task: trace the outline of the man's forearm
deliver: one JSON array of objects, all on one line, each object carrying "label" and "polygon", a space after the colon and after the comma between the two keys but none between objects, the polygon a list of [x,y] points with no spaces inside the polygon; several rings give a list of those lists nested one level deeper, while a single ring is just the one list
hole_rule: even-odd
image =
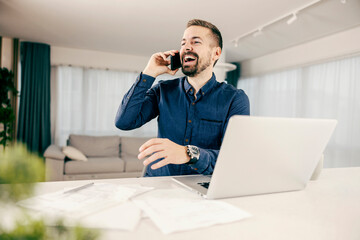
[{"label": "man's forearm", "polygon": [[129,130],[137,128],[149,121],[156,116],[157,112],[156,100],[156,96],[152,93],[148,93],[149,88],[151,87],[155,79],[153,77],[141,74],[140,74],[134,84],[130,89],[125,95],[119,108],[115,120],[115,124],[117,128],[124,130]]}]

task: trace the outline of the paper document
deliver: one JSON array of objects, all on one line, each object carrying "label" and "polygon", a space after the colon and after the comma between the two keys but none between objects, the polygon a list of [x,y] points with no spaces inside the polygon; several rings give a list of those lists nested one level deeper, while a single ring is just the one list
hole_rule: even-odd
[{"label": "paper document", "polygon": [[[38,196],[18,202],[20,206],[34,210],[38,212],[48,219],[50,218],[49,225],[53,225],[51,219],[63,218],[65,224],[71,226],[79,223],[87,227],[130,230],[133,230],[141,218],[141,210],[135,205],[128,201],[129,199],[152,189],[148,187],[144,187],[140,185],[123,185],[107,183],[96,183],[91,186],[84,187],[80,186],[73,188],[52,193]],[[71,189],[79,189],[74,191]]]},{"label": "paper document", "polygon": [[64,223],[69,226],[80,224],[84,227],[91,228],[107,229],[118,230],[123,230],[134,231],[136,228],[142,217],[142,213],[141,209],[132,202],[128,201],[128,202],[113,206],[82,218],[77,222],[66,221],[68,222]]},{"label": "paper document", "polygon": [[133,200],[133,202],[143,210],[164,234],[194,229],[211,226],[217,224],[228,223],[244,219],[250,217],[250,214],[232,205],[222,201],[216,200],[207,200],[182,189],[170,189],[168,190],[155,190],[145,194]]}]

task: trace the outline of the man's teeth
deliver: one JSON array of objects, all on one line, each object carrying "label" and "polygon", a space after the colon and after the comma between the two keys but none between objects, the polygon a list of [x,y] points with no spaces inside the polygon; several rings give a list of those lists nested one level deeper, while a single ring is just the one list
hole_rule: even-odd
[{"label": "man's teeth", "polygon": [[185,61],[190,61],[195,60],[195,58],[188,56],[186,56],[185,59]]}]

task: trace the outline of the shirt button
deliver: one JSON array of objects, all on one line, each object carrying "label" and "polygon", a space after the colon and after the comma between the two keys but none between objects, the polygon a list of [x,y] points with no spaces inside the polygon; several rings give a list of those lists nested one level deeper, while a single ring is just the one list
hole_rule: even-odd
[{"label": "shirt button", "polygon": [[195,102],[192,102],[192,105],[195,105]]},{"label": "shirt button", "polygon": [[190,140],[186,139],[185,138],[185,142],[188,142]]},{"label": "shirt button", "polygon": [[206,93],[202,92],[202,96],[203,95]]},{"label": "shirt button", "polygon": [[143,82],[146,82],[146,79],[143,79]]},{"label": "shirt button", "polygon": [[194,168],[195,171],[199,170],[197,169],[199,168]]},{"label": "shirt button", "polygon": [[193,121],[189,120],[187,121],[190,123]]}]

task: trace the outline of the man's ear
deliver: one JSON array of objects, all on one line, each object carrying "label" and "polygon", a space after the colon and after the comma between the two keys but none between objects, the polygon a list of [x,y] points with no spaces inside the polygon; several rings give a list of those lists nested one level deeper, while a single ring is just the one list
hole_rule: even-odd
[{"label": "man's ear", "polygon": [[214,61],[218,60],[220,58],[222,51],[223,50],[219,47],[216,47],[216,48],[213,58]]}]

